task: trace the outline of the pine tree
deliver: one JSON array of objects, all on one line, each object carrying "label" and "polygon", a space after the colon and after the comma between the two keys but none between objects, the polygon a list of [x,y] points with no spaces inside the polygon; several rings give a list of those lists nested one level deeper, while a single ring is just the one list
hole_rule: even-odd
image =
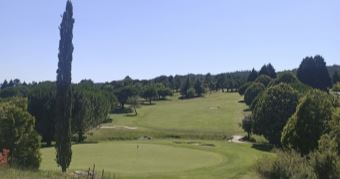
[{"label": "pine tree", "polygon": [[182,97],[187,98],[188,94],[188,92],[187,94],[189,88],[191,87],[191,83],[189,75],[188,74],[186,81],[185,79],[184,83],[182,83],[181,87],[180,92],[182,96]]},{"label": "pine tree", "polygon": [[327,88],[331,87],[331,79],[326,66],[326,62],[324,60],[320,55],[316,55],[315,57],[308,57],[304,58],[299,67],[297,71],[297,76],[300,81],[314,88],[320,89],[323,90],[327,90]]},{"label": "pine tree", "polygon": [[71,114],[72,106],[71,71],[72,55],[74,47],[72,43],[73,35],[73,26],[74,22],[73,15],[73,8],[72,4],[70,0],[68,0],[66,6],[66,10],[63,15],[61,24],[59,28],[60,32],[59,51],[58,58],[59,58],[57,74],[57,80],[56,109],[56,122],[55,126],[56,134],[55,138],[56,140],[56,161],[58,165],[62,168],[62,172],[66,172],[66,170],[69,166],[71,161],[72,154],[71,145]]},{"label": "pine tree", "polygon": [[258,75],[257,71],[253,68],[251,72],[248,77],[247,82],[251,82],[255,81],[258,76]]},{"label": "pine tree", "polygon": [[195,82],[194,87],[195,91],[198,96],[202,96],[204,92],[204,88],[203,84],[200,79],[197,79]]}]

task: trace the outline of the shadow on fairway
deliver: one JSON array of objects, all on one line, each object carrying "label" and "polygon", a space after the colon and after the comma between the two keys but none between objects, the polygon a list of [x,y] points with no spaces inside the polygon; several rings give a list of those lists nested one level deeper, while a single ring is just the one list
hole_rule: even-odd
[{"label": "shadow on fairway", "polygon": [[252,110],[249,108],[242,110],[245,112],[250,112]]},{"label": "shadow on fairway", "polygon": [[266,152],[268,152],[272,151],[273,147],[273,145],[269,144],[252,144],[252,148],[254,148],[254,149]]}]

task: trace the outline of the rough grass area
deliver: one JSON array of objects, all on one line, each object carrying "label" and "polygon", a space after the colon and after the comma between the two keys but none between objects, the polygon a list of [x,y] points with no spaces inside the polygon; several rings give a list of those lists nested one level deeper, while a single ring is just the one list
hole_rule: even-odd
[{"label": "rough grass area", "polygon": [[[106,177],[127,178],[221,178],[241,178],[254,176],[253,165],[257,159],[264,155],[271,155],[271,154],[257,150],[246,144],[236,144],[219,141],[193,140],[155,140],[153,141],[121,141],[103,142],[96,144],[85,144],[73,146],[74,154],[70,169],[71,171],[78,170],[85,170],[95,164],[98,171],[105,170]],[[42,150],[43,158],[42,169],[53,171],[58,170],[54,160],[55,153],[53,148],[47,148]]]},{"label": "rough grass area", "polygon": [[[155,105],[142,105],[142,107],[138,109],[138,115],[136,116],[129,114],[115,114],[111,115],[113,122],[109,124],[105,124],[103,129],[98,129],[91,131],[87,141],[113,140],[136,139],[140,138],[142,136],[149,136],[155,138],[175,138],[198,139],[223,139],[235,134],[243,134],[242,129],[238,126],[243,117],[246,106],[244,103],[240,103],[242,97],[236,93],[223,93],[219,92],[217,93],[207,94],[205,97],[185,100],[179,100],[177,95],[166,101],[157,101]],[[134,127],[137,129],[128,129],[121,126]]]},{"label": "rough grass area", "polygon": [[67,173],[68,174],[62,174],[61,172],[53,171],[40,171],[42,170],[37,171],[33,171],[19,170],[1,167],[0,168],[0,178],[3,179],[65,179],[63,178],[72,179],[76,179],[76,177],[71,174]]}]

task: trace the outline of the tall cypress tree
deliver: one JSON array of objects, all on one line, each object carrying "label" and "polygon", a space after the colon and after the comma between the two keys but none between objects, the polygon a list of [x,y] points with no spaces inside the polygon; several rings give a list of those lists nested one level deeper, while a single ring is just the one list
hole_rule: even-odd
[{"label": "tall cypress tree", "polygon": [[56,160],[58,165],[62,168],[62,172],[66,172],[66,170],[69,166],[71,161],[72,154],[71,145],[71,114],[72,106],[71,71],[72,55],[74,47],[72,43],[73,35],[73,26],[74,22],[73,15],[73,8],[72,4],[70,0],[68,0],[66,6],[66,10],[63,15],[61,24],[59,28],[60,32],[59,51],[58,58],[59,58],[57,74],[57,78],[56,111],[56,124],[55,128],[56,136],[55,135],[56,143]]}]

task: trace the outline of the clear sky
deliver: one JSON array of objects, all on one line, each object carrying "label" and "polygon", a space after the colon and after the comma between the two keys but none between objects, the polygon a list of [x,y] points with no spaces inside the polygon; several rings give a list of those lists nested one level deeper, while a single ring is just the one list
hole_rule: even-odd
[{"label": "clear sky", "polygon": [[[128,74],[133,78],[150,78],[160,75],[168,75],[194,73],[216,73],[255,68],[259,69],[263,64],[271,62],[277,70],[291,69],[298,66],[303,57],[321,54],[325,59],[328,65],[340,63],[340,0],[335,0],[73,0],[75,22],[74,31],[73,82],[86,78],[99,82],[121,79]],[[0,0],[0,81],[5,79],[16,78],[27,81],[55,80],[56,76],[59,34],[58,27],[61,21],[61,15],[65,9],[66,0]]]}]

